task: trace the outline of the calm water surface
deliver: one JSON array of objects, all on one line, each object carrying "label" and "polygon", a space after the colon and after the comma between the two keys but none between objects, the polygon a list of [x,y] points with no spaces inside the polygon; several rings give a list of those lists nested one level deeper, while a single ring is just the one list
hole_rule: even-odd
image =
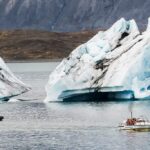
[{"label": "calm water surface", "polygon": [[[4,122],[0,122],[0,149],[5,150],[10,150],[14,149],[19,150],[79,150],[145,150],[150,150],[150,132],[133,132],[119,131],[117,127],[118,123],[125,119],[129,116],[129,107],[131,106],[131,102],[124,102],[92,103],[53,103],[45,104],[42,102],[45,96],[44,87],[48,79],[49,72],[50,73],[58,63],[23,63],[19,64],[9,64],[9,66],[15,73],[21,79],[28,84],[31,85],[33,90],[26,94],[19,97],[18,98],[29,100],[25,102],[10,103],[0,104],[0,114],[5,116]],[[150,101],[137,101],[132,103],[134,115],[135,116],[143,115],[148,117],[150,120]]]}]

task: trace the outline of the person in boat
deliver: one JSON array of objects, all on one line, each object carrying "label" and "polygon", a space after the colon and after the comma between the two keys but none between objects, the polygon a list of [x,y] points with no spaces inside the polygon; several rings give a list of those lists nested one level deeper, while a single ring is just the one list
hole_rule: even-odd
[{"label": "person in boat", "polygon": [[131,125],[135,125],[137,121],[137,119],[135,118],[129,118],[131,119],[127,119],[126,124],[126,125],[130,126]]}]

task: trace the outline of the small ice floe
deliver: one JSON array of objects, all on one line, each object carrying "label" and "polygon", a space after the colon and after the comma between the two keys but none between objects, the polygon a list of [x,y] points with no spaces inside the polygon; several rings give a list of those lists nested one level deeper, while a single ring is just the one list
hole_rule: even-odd
[{"label": "small ice floe", "polygon": [[20,102],[20,100],[14,98],[10,98],[12,99],[9,99],[8,103],[9,101],[9,103]]}]

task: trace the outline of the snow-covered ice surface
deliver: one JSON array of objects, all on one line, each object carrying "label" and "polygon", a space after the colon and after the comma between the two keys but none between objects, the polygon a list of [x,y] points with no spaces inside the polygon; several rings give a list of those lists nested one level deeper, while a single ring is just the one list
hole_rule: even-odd
[{"label": "snow-covered ice surface", "polygon": [[[78,94],[83,93],[88,93],[97,91],[101,93],[108,92],[112,92],[112,94],[116,92],[120,92],[117,98],[148,98],[150,95],[150,45],[150,27],[149,23],[146,31],[141,34],[139,31],[135,21],[133,20],[126,21],[124,18],[120,18],[111,28],[104,32],[101,31],[97,34],[90,40],[86,43],[78,47],[65,59],[60,63],[54,71],[50,74],[48,84],[47,82],[46,88],[47,96],[45,100],[46,102],[51,101],[62,101],[69,92],[69,96]],[[120,93],[125,91],[130,91],[134,93],[129,96]]]},{"label": "snow-covered ice surface", "polygon": [[21,81],[14,76],[14,75],[6,65],[2,58],[0,58],[0,101],[7,101],[13,97],[21,94],[26,92],[31,89]]}]

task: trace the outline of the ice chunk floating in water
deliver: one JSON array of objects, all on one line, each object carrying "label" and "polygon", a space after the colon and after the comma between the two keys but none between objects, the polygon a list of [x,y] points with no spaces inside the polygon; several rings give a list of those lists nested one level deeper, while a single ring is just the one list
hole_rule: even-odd
[{"label": "ice chunk floating in water", "polygon": [[15,96],[19,95],[28,91],[30,88],[26,86],[23,82],[16,78],[14,75],[6,65],[3,60],[4,59],[0,58],[0,101],[7,101],[11,98]]},{"label": "ice chunk floating in water", "polygon": [[104,32],[101,31],[90,40],[86,43],[78,47],[70,54],[68,58],[64,59],[50,75],[48,83],[46,86],[47,96],[45,100],[46,102],[50,101],[75,100],[92,100],[115,99],[119,99],[150,98],[150,29],[148,24],[147,30],[143,33],[141,35],[134,20],[127,21],[122,18],[114,24],[111,28]]}]

